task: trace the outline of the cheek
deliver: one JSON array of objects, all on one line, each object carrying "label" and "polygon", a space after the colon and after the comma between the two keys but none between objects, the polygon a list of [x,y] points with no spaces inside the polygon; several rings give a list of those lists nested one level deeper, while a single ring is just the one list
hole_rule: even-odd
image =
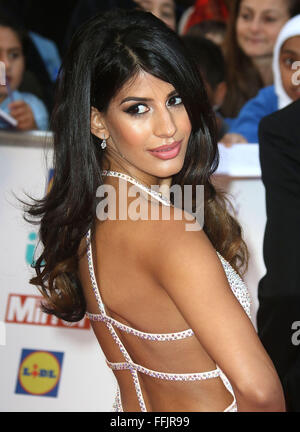
[{"label": "cheek", "polygon": [[22,58],[21,58],[15,62],[13,70],[13,84],[16,89],[21,83],[23,76],[25,65],[24,59]]},{"label": "cheek", "polygon": [[265,36],[267,41],[272,47],[273,48],[277,39],[279,33],[281,28],[282,27],[277,25],[269,28],[266,25],[265,30]]},{"label": "cheek", "polygon": [[184,112],[178,113],[174,118],[176,122],[176,126],[177,130],[175,137],[179,139],[183,138],[187,146],[188,142],[192,129],[191,123],[187,113],[184,109]]},{"label": "cheek", "polygon": [[266,37],[272,46],[273,47],[274,46],[277,39],[279,33],[283,26],[287,21],[287,19],[284,19],[279,22],[272,24],[274,25],[265,26],[265,33]]},{"label": "cheek", "polygon": [[239,43],[240,38],[244,35],[245,30],[245,26],[243,25],[242,24],[240,19],[238,17],[236,24],[236,37]]},{"label": "cheek", "polygon": [[149,122],[145,121],[141,118],[139,119],[135,119],[128,116],[128,118],[122,115],[122,118],[119,117],[119,122],[109,124],[108,126],[111,136],[113,140],[120,148],[127,149],[138,147],[140,147],[142,143],[146,144],[147,137],[150,132]]},{"label": "cheek", "polygon": [[190,120],[187,113],[186,112],[184,116],[182,116],[181,121],[179,124],[180,126],[180,131],[186,135],[190,135],[192,129]]},{"label": "cheek", "polygon": [[238,18],[236,25],[236,38],[238,46],[243,49],[244,45],[244,39],[247,35],[247,25],[239,19]]},{"label": "cheek", "polygon": [[291,87],[292,81],[292,71],[291,71],[287,69],[282,64],[280,67],[281,78],[282,84],[284,88],[286,91]]}]

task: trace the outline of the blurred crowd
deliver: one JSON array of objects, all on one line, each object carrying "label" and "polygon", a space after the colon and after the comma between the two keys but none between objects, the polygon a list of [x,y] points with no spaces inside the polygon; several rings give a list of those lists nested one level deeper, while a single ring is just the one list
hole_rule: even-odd
[{"label": "blurred crowd", "polygon": [[129,8],[141,8],[151,12],[179,34],[185,44],[188,55],[193,57],[204,80],[208,96],[216,116],[219,141],[227,145],[245,142],[258,143],[258,126],[261,119],[300,98],[300,0],[76,0],[62,2],[39,2],[35,0],[13,0],[9,2],[0,0],[0,61],[5,64],[5,85],[0,85],[0,128],[19,130],[51,130],[51,115],[54,105],[55,84],[62,60],[74,33],[83,22],[96,13],[116,7]]}]

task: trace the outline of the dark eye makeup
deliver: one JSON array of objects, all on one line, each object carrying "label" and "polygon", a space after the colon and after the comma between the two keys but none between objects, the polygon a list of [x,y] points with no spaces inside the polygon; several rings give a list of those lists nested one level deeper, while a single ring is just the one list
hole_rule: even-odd
[{"label": "dark eye makeup", "polygon": [[[124,112],[125,112],[133,116],[140,116],[148,112],[149,110],[150,109],[146,105],[142,103],[138,103],[138,104],[131,105],[131,106],[127,108]],[[178,95],[174,95],[168,100],[167,105],[169,106],[173,106],[175,107],[182,104],[182,101],[180,96]],[[141,107],[145,108],[144,109],[141,113],[140,108]]]}]

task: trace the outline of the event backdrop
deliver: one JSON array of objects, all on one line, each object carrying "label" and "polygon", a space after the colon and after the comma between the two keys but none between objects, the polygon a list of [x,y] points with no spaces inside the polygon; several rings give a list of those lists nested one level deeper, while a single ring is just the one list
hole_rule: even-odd
[{"label": "event backdrop", "polygon": [[[0,411],[110,411],[116,390],[116,385],[112,371],[106,366],[103,354],[97,343],[87,319],[73,325],[43,313],[39,307],[40,295],[36,287],[28,283],[34,274],[31,267],[37,242],[38,226],[27,223],[23,218],[23,208],[18,198],[28,201],[26,194],[41,199],[49,186],[53,172],[51,163],[52,151],[50,147],[44,147],[44,137],[38,136],[33,140],[26,135],[21,139],[14,140],[12,135],[0,134],[1,209],[0,214],[0,228],[2,247],[0,251],[1,272],[0,277],[0,357],[1,361],[0,376]],[[260,178],[252,173],[251,178],[247,178],[247,167],[242,178],[219,177],[217,181],[230,192],[246,237],[251,255],[249,270],[246,277],[253,301],[252,310],[254,326],[257,307],[257,283],[265,271],[262,256],[262,243],[265,220],[264,190]],[[250,148],[254,164],[258,164],[257,146]],[[223,173],[230,174],[231,167],[222,166]]]}]

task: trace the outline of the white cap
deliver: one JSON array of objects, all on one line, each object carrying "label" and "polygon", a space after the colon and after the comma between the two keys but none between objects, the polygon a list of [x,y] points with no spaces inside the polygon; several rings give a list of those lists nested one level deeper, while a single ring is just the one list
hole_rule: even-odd
[{"label": "white cap", "polygon": [[282,28],[277,38],[274,49],[273,62],[273,70],[275,90],[276,94],[278,97],[278,109],[281,109],[293,102],[286,92],[283,86],[281,77],[279,60],[280,52],[282,46],[286,40],[295,36],[300,36],[300,13],[289,20]]}]

